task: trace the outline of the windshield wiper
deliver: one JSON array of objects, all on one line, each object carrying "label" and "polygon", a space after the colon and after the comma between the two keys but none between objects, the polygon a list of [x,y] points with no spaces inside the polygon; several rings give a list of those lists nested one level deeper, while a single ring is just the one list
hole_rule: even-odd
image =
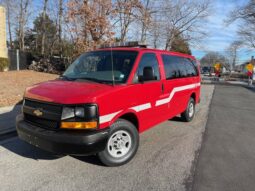
[{"label": "windshield wiper", "polygon": [[69,76],[61,75],[60,77],[61,79],[65,79],[69,81],[74,81],[76,79],[72,78],[67,77]]},{"label": "windshield wiper", "polygon": [[78,77],[74,80],[86,80],[95,82],[100,83],[108,83],[106,84],[111,83],[113,83],[111,81],[107,82],[109,81],[100,80],[95,78],[85,77]]}]

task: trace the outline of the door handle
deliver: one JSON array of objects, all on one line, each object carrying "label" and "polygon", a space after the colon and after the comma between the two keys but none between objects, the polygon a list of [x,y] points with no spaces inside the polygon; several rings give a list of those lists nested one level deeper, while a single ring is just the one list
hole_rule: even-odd
[{"label": "door handle", "polygon": [[164,93],[164,86],[163,82],[161,87],[162,93]]}]

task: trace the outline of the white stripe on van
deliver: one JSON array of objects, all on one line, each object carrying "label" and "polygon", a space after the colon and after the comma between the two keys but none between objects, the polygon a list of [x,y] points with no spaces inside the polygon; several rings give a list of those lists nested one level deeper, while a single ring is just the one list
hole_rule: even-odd
[{"label": "white stripe on van", "polygon": [[152,103],[148,103],[140,105],[130,108],[131,109],[136,110],[134,111],[138,112],[148,109],[152,107],[151,104]]},{"label": "white stripe on van", "polygon": [[100,119],[100,124],[104,123],[109,122],[117,115],[123,110],[113,113],[102,116],[100,116],[99,121]]},{"label": "white stripe on van", "polygon": [[[173,90],[170,94],[168,98],[157,100],[155,106],[158,106],[169,103],[173,97],[175,93],[181,91],[195,88],[200,86],[202,84],[198,83],[193,84],[184,86],[177,87],[173,89]],[[105,115],[101,116],[100,117],[100,124],[102,124],[108,122],[109,122],[116,116],[121,112],[123,111],[121,109],[120,111]],[[132,109],[136,111],[136,112],[140,112],[144,110],[152,108],[151,103],[146,103],[144,104],[138,105],[130,108],[128,109]]]},{"label": "white stripe on van", "polygon": [[[114,113],[113,113],[101,116],[100,115],[99,121],[100,119],[100,124],[107,123],[105,122],[110,122],[115,116],[119,114],[122,110],[119,111]],[[137,112],[138,112],[151,108],[151,103],[148,103],[144,104],[132,107],[133,108],[128,108],[131,109],[132,109],[136,111]]]},{"label": "white stripe on van", "polygon": [[169,96],[169,97],[163,99],[157,100],[155,106],[158,106],[169,103],[173,97],[176,92],[180,92],[181,91],[195,88],[200,86],[202,84],[198,83],[194,83],[196,84],[192,84],[184,86],[177,87],[173,89]]}]

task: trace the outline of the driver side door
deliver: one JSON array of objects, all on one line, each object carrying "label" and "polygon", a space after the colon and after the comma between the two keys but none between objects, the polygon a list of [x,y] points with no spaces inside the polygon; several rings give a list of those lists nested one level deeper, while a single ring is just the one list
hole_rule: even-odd
[{"label": "driver side door", "polygon": [[[141,125],[141,132],[156,124],[160,122],[164,119],[165,115],[163,112],[164,111],[163,107],[156,107],[156,102],[164,92],[164,89],[160,75],[159,64],[157,57],[155,53],[144,53],[141,58],[134,78],[133,83],[134,89],[136,93],[134,96],[137,96],[137,100],[139,104],[133,108],[138,114],[140,119]],[[148,68],[152,68],[153,71],[154,79],[149,79],[143,78],[144,73]]]}]

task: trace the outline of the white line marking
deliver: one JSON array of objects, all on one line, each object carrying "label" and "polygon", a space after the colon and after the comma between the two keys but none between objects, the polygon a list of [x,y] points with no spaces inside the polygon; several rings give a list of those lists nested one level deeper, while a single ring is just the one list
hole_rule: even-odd
[{"label": "white line marking", "polygon": [[[170,102],[175,93],[181,91],[189,89],[192,89],[200,86],[200,83],[195,83],[197,84],[193,84],[179,87],[174,88],[172,92],[170,93],[169,97],[164,99],[158,100],[156,102],[155,106],[157,106],[165,104]],[[100,124],[104,123],[109,122],[117,115],[121,112],[123,111],[121,109],[120,111],[113,113],[101,116],[100,117]],[[139,112],[148,109],[152,108],[152,107],[151,103],[147,103],[140,105],[129,108],[135,110],[137,112]]]},{"label": "white line marking", "polygon": [[[105,122],[110,122],[115,116],[119,114],[122,110],[119,111],[114,113],[113,113],[101,116],[100,117],[100,124],[107,123]],[[144,104],[132,107],[133,108],[129,108],[134,110],[137,112],[138,112],[151,108],[151,103],[147,103],[145,104]]]},{"label": "white line marking", "polygon": [[99,121],[100,119],[100,124],[108,122],[112,120],[115,116],[119,114],[122,110],[114,113],[113,113],[101,116],[100,115]]},{"label": "white line marking", "polygon": [[148,103],[140,105],[130,108],[131,109],[136,110],[134,111],[138,112],[148,109],[152,107],[151,104],[152,103]]},{"label": "white line marking", "polygon": [[158,106],[169,103],[173,97],[176,92],[180,92],[181,91],[195,88],[200,86],[201,84],[199,83],[195,83],[197,84],[192,84],[184,86],[177,87],[173,89],[168,98],[160,99],[162,100],[157,100],[155,106]]}]

